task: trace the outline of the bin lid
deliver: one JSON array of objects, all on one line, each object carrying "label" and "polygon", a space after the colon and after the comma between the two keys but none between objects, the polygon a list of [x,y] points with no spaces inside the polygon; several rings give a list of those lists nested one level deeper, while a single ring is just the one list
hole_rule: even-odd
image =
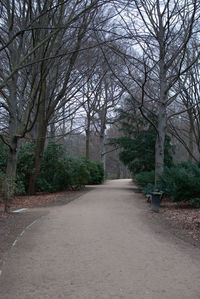
[{"label": "bin lid", "polygon": [[164,192],[160,191],[155,191],[150,193],[153,195],[160,195]]}]

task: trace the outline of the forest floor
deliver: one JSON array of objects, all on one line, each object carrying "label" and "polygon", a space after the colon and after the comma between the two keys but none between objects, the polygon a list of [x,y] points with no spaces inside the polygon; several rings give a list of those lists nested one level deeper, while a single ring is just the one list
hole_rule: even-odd
[{"label": "forest floor", "polygon": [[[10,208],[11,213],[7,214],[3,213],[3,204],[0,202],[0,266],[3,259],[3,257],[21,232],[31,223],[47,213],[48,213],[48,210],[44,208],[55,205],[64,205],[79,197],[90,190],[88,187],[80,191],[67,191],[50,194],[40,194],[33,196],[17,196],[12,202]],[[161,205],[160,213],[154,213],[153,219],[178,237],[200,248],[200,210],[194,208],[185,202],[173,203],[168,199],[164,198]],[[151,211],[150,207],[147,203],[145,206],[147,215],[151,216]],[[13,213],[13,210],[28,208],[27,212]],[[146,199],[140,194],[140,198]]]},{"label": "forest floor", "polygon": [[161,204],[160,213],[154,213],[154,218],[161,222],[165,226],[173,233],[177,236],[183,239],[200,248],[200,210],[195,208],[186,202],[171,202],[169,198],[164,198]]}]

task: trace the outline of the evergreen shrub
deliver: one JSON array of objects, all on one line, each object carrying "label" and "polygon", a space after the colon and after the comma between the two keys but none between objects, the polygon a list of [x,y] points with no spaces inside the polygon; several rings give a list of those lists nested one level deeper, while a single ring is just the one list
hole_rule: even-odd
[{"label": "evergreen shrub", "polygon": [[[84,158],[75,159],[67,154],[66,150],[63,146],[50,141],[43,154],[42,162],[39,177],[37,183],[37,191],[42,192],[55,192],[70,189],[78,189],[87,184],[99,184],[103,182],[104,178],[104,172],[103,165],[100,163],[91,161]],[[33,168],[34,160],[34,155],[35,145],[31,143],[30,144],[26,144],[20,147],[18,154],[17,167],[16,190],[16,194],[26,194],[28,187],[30,174]],[[1,172],[0,181],[2,182],[5,175],[8,148],[4,144],[0,143],[0,174]]]},{"label": "evergreen shrub", "polygon": [[147,171],[141,172],[135,176],[135,178],[137,183],[142,189],[148,186],[154,185],[155,177],[155,171],[151,170],[153,171]]},{"label": "evergreen shrub", "polygon": [[189,201],[189,203],[198,209],[200,209],[200,198],[198,197],[196,198],[194,198]]},{"label": "evergreen shrub", "polygon": [[97,184],[101,184],[104,180],[104,171],[103,164],[99,162],[89,161],[91,160],[86,159],[82,159],[83,163],[85,163],[86,166],[89,172],[88,183],[90,185]]},{"label": "evergreen shrub", "polygon": [[0,141],[0,171],[4,173],[6,172],[7,157],[8,153],[8,148],[5,144],[4,145],[2,141]]},{"label": "evergreen shrub", "polygon": [[89,178],[89,174],[90,176],[89,170],[87,167],[87,166],[82,159],[73,159],[72,158],[71,163],[69,170],[69,183],[72,189],[74,188],[79,189],[80,189],[81,186],[88,184]]},{"label": "evergreen shrub", "polygon": [[5,179],[5,175],[0,169],[0,202],[3,202],[4,192],[3,183]]},{"label": "evergreen shrub", "polygon": [[37,184],[37,191],[50,192],[55,192],[67,189],[70,184],[70,173],[71,169],[70,168],[72,165],[72,161],[73,159],[71,157],[67,156],[66,152],[63,146],[55,143],[50,141],[44,152],[42,162],[40,173]]},{"label": "evergreen shrub", "polygon": [[150,183],[149,183],[142,189],[142,193],[145,195],[149,194],[153,192],[154,192],[155,188],[154,184]]},{"label": "evergreen shrub", "polygon": [[166,168],[162,177],[161,182],[161,183],[166,195],[168,195],[172,201],[189,201],[199,197],[200,193],[200,168],[198,163],[185,162],[176,165],[170,168]]},{"label": "evergreen shrub", "polygon": [[29,181],[29,177],[33,167],[34,157],[34,149],[35,147],[33,143],[29,143],[20,147],[18,154],[17,165],[17,173],[16,186],[16,190],[17,194],[25,194],[27,190]]}]

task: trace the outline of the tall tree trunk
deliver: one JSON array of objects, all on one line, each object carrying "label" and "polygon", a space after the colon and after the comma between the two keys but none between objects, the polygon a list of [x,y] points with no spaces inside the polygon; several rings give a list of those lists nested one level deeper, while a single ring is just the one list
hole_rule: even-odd
[{"label": "tall tree trunk", "polygon": [[117,165],[117,177],[115,178],[120,179],[121,175],[121,171],[120,164],[119,162]]},{"label": "tall tree trunk", "polygon": [[90,133],[87,129],[86,131],[86,158],[89,159],[90,159]]},{"label": "tall tree trunk", "polygon": [[193,161],[193,154],[194,150],[193,143],[193,130],[191,125],[190,124],[189,137],[189,146],[190,150],[188,159],[189,161]]},{"label": "tall tree trunk", "polygon": [[16,172],[17,166],[17,153],[18,139],[16,135],[17,135],[17,106],[16,102],[17,94],[17,76],[13,76],[10,87],[10,91],[9,104],[10,109],[9,130],[9,137],[10,135],[9,146],[8,157],[7,161],[6,174],[4,189],[5,203],[5,211],[7,212],[9,208],[8,206],[8,202],[14,197],[15,189]]},{"label": "tall tree trunk", "polygon": [[12,136],[10,140],[10,144],[8,154],[7,162],[6,175],[4,187],[4,208],[5,212],[8,212],[9,210],[9,201],[13,199],[15,192],[15,182],[16,178],[17,160],[17,150],[18,140],[16,136]]},{"label": "tall tree trunk", "polygon": [[159,29],[158,33],[159,51],[159,88],[158,115],[157,122],[157,136],[155,148],[155,187],[157,187],[159,180],[163,173],[164,167],[164,153],[165,139],[167,123],[167,115],[166,108],[168,95],[167,94],[167,70],[165,62],[166,52],[165,38],[164,33],[165,31],[163,23],[163,16],[161,12],[160,7],[159,1],[157,1],[157,8]]},{"label": "tall tree trunk", "polygon": [[86,155],[85,155],[87,159],[90,159],[90,120],[89,116],[87,120],[88,124],[87,122],[86,135]]},{"label": "tall tree trunk", "polygon": [[40,127],[39,131],[39,135],[36,144],[35,159],[34,161],[33,170],[30,176],[29,182],[28,193],[30,195],[34,195],[36,192],[36,185],[40,172],[43,154],[44,150],[46,134],[47,127],[45,123],[43,123]]},{"label": "tall tree trunk", "polygon": [[55,124],[53,123],[51,124],[50,125],[50,135],[51,141],[55,141]]},{"label": "tall tree trunk", "polygon": [[100,148],[101,154],[100,152],[101,158],[101,162],[103,165],[105,173],[106,171],[106,161],[105,146],[105,136],[106,135],[102,134],[100,136]]},{"label": "tall tree trunk", "polygon": [[17,150],[18,140],[16,136],[12,136],[10,141],[10,145],[8,153],[7,163],[6,174],[6,178],[11,181],[15,181],[16,176],[17,160]]},{"label": "tall tree trunk", "polygon": [[166,125],[167,121],[166,114],[166,109],[164,105],[160,105],[159,113],[158,118],[158,125],[157,129],[158,131],[155,148],[155,185],[156,187],[159,180],[163,173],[164,167],[164,149],[165,145]]},{"label": "tall tree trunk", "polygon": [[166,81],[167,83],[166,76],[166,71],[164,59],[164,45],[160,50],[160,64],[159,62],[160,70],[160,92],[158,105],[157,132],[157,136],[155,148],[155,187],[157,187],[157,184],[164,171],[164,153],[165,141],[167,122],[167,117],[166,106],[167,102]]},{"label": "tall tree trunk", "polygon": [[39,121],[39,130],[37,139],[36,143],[35,156],[33,168],[33,170],[30,176],[29,182],[28,193],[30,195],[32,195],[36,193],[36,185],[38,177],[39,177],[42,160],[44,150],[46,134],[47,130],[47,122],[45,118],[45,93],[46,85],[44,81],[42,84],[42,88],[40,104],[38,115]]},{"label": "tall tree trunk", "polygon": [[193,133],[195,129],[194,120],[193,116],[190,110],[188,110],[189,122],[189,150],[190,148],[188,160],[191,161],[193,161],[194,154],[193,156],[194,150],[194,145],[193,140],[194,142],[194,137]]},{"label": "tall tree trunk", "polygon": [[[104,169],[105,174],[106,172],[106,162],[105,145],[105,138],[106,122],[107,108],[103,107],[101,111],[99,113],[101,123],[100,132],[100,154],[101,164],[102,162]],[[106,101],[106,105],[108,102],[107,85],[105,85]]]},{"label": "tall tree trunk", "polygon": [[155,187],[157,187],[158,182],[163,173],[164,167],[164,153],[165,139],[167,123],[167,115],[166,108],[168,95],[167,88],[167,69],[165,63],[165,57],[166,53],[165,46],[165,40],[164,33],[163,20],[162,15],[160,10],[160,6],[159,2],[157,2],[157,6],[159,23],[159,34],[158,32],[159,49],[160,53],[159,54],[160,58],[159,63],[159,88],[160,86],[159,95],[158,107],[157,130],[157,136],[155,148]]},{"label": "tall tree trunk", "polygon": [[65,105],[63,105],[62,110],[62,117],[63,119],[62,124],[62,128],[63,140],[64,142],[65,133],[66,135],[66,126],[65,111]]},{"label": "tall tree trunk", "polygon": [[56,130],[54,117],[55,113],[53,111],[50,123],[50,135],[51,141],[55,142],[55,140]]}]

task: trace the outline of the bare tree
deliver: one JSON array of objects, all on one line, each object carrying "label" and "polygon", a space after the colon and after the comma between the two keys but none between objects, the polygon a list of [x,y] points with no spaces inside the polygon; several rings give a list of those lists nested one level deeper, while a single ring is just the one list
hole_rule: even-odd
[{"label": "bare tree", "polygon": [[[54,110],[63,99],[70,76],[79,51],[82,39],[85,34],[89,20],[95,13],[101,5],[108,1],[87,0],[77,1],[73,0],[67,1],[57,1],[35,0],[27,2],[6,0],[1,2],[1,9],[2,15],[0,27],[1,34],[0,43],[1,66],[0,71],[0,77],[1,107],[0,114],[7,116],[7,125],[1,133],[0,137],[9,146],[9,152],[7,170],[6,176],[8,181],[14,181],[16,172],[17,150],[18,139],[24,137],[26,133],[32,130],[37,118],[39,129],[38,133],[40,136],[38,140],[42,140],[46,130],[47,122],[50,118]],[[66,55],[69,63],[65,69],[65,75],[59,79],[61,84],[52,90],[57,91],[53,96],[48,94],[49,90],[49,82],[54,80],[57,76],[55,62],[59,65],[63,60]],[[48,104],[47,96],[55,99],[54,103]],[[46,115],[46,107],[49,106],[48,115]],[[53,73],[49,74],[52,69]],[[56,84],[60,84],[58,80]]]},{"label": "bare tree", "polygon": [[[69,28],[68,33],[69,36],[73,36],[73,39],[66,40],[64,45],[65,49],[70,49],[70,53],[63,58],[60,62],[65,64],[63,69],[61,66],[61,73],[60,70],[60,63],[59,65],[55,59],[54,62],[56,70],[55,73],[61,75],[54,77],[54,90],[52,90],[51,95],[47,96],[50,89],[51,91],[51,82],[47,76],[46,82],[43,79],[42,82],[44,84],[44,93],[40,93],[42,97],[40,101],[39,114],[39,128],[36,146],[35,160],[34,165],[33,171],[30,177],[28,194],[34,194],[35,190],[36,182],[39,175],[43,152],[44,148],[47,129],[49,123],[56,111],[62,110],[67,106],[72,106],[71,102],[73,103],[75,100],[75,96],[79,91],[83,83],[81,80],[81,75],[76,68],[78,57],[83,44],[87,40],[88,36],[87,31],[89,24],[91,24],[96,14],[96,10],[91,10],[84,14],[79,20],[77,25],[73,28]],[[45,63],[45,71],[49,77],[54,67],[49,68]],[[75,104],[74,107],[75,111],[78,109]],[[66,36],[66,30],[65,33]]]},{"label": "bare tree", "polygon": [[[167,109],[178,95],[173,93],[172,88],[177,82],[179,78],[189,71],[192,66],[199,58],[199,48],[189,65],[185,65],[186,53],[190,46],[189,41],[193,38],[197,38],[196,25],[199,20],[199,1],[179,1],[175,0],[165,1],[138,1],[136,0],[131,2],[127,2],[127,9],[119,14],[121,18],[120,24],[117,25],[122,36],[123,34],[126,47],[126,52],[122,50],[121,46],[112,49],[119,55],[119,59],[124,62],[126,72],[124,76],[117,76],[121,83],[138,103],[138,107],[145,118],[148,118],[146,113],[152,105],[156,108],[157,114],[157,121],[154,125],[157,132],[156,151],[156,182],[162,174],[164,165],[164,144],[167,127]],[[131,88],[130,84],[130,80],[134,80],[140,88],[140,94],[136,97]],[[152,88],[156,92],[152,96]]]},{"label": "bare tree", "polygon": [[[199,121],[200,111],[200,103],[199,82],[200,78],[199,65],[198,60],[189,70],[185,75],[180,78],[177,83],[174,87],[174,92],[180,91],[176,99],[175,104],[176,106],[173,112],[171,111],[168,119],[169,129],[171,133],[184,147],[188,153],[189,157],[189,160],[199,160],[200,150],[200,125]],[[190,49],[186,53],[185,65],[190,65],[192,60],[196,57],[198,48],[195,40],[191,41],[191,45]],[[178,121],[180,123],[178,127],[174,124]]]}]

